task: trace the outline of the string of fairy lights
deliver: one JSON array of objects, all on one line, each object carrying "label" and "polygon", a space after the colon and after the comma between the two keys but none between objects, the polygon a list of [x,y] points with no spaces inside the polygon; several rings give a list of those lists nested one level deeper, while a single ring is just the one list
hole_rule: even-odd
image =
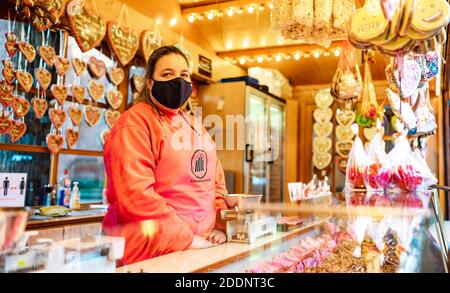
[{"label": "string of fairy lights", "polygon": [[260,12],[264,12],[266,9],[273,10],[273,4],[271,1],[266,3],[253,3],[243,6],[233,6],[222,9],[213,9],[203,12],[191,13],[187,15],[187,18],[190,23],[194,23],[195,21],[208,20],[212,20],[216,18],[220,18],[225,16],[230,17],[237,15],[242,15],[245,13],[252,14]]},{"label": "string of fairy lights", "polygon": [[307,59],[312,58],[317,59],[321,57],[339,57],[341,53],[341,48],[335,48],[328,50],[317,49],[307,52],[297,51],[290,53],[279,53],[267,55],[262,54],[255,56],[242,56],[235,58],[228,57],[224,57],[225,60],[233,64],[237,64],[244,65],[250,63],[259,63],[270,62],[274,61],[277,62],[294,60]]}]

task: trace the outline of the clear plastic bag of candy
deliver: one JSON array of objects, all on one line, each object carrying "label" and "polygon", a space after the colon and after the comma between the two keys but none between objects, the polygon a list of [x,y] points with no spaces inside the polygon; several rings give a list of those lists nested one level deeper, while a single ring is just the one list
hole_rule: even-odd
[{"label": "clear plastic bag of candy", "polygon": [[354,143],[350,151],[348,160],[347,164],[346,175],[346,187],[347,191],[354,189],[362,189],[365,187],[364,180],[364,171],[366,167],[367,163],[367,158],[362,141],[358,136],[358,127],[355,123],[352,128],[356,136]]},{"label": "clear plastic bag of candy", "polygon": [[368,191],[372,190],[373,191],[379,190],[380,191],[386,191],[389,187],[391,183],[392,178],[391,169],[391,165],[388,160],[387,155],[384,149],[384,142],[380,132],[378,132],[374,137],[370,143],[367,152],[367,165],[365,169],[364,176],[365,186]]}]

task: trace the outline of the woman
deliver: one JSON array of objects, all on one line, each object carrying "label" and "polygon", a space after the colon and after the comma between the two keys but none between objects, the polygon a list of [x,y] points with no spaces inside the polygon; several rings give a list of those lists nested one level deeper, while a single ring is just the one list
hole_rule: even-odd
[{"label": "woman", "polygon": [[200,123],[194,123],[194,117],[185,114],[179,109],[193,93],[187,58],[179,49],[173,46],[165,46],[158,49],[150,56],[147,67],[146,83],[143,91],[133,107],[124,113],[106,138],[104,149],[104,161],[108,178],[107,195],[109,207],[103,222],[103,231],[108,235],[126,237],[125,251],[122,263],[127,264],[179,250],[202,248],[226,241],[225,234],[216,228],[216,209],[226,207],[220,196],[227,193],[223,170],[216,154],[214,142]]}]

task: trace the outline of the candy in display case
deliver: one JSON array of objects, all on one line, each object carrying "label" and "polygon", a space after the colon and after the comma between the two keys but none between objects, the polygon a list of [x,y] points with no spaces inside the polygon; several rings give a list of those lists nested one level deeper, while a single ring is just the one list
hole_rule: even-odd
[{"label": "candy in display case", "polygon": [[376,193],[347,193],[345,203],[335,201],[331,204],[301,204],[265,203],[249,208],[255,214],[271,217],[278,220],[288,217],[302,218],[302,224],[287,232],[278,231],[276,235],[265,235],[273,241],[265,241],[263,245],[253,245],[251,250],[244,256],[210,267],[208,271],[217,272],[278,273],[402,273],[437,272],[448,272],[448,260],[446,242],[436,192],[432,191],[417,193],[392,194]]}]

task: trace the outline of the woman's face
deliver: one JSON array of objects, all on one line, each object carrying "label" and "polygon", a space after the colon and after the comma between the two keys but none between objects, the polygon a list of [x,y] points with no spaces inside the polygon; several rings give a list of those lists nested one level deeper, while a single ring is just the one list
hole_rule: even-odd
[{"label": "woman's face", "polygon": [[[155,67],[153,76],[154,80],[159,81],[166,81],[174,79],[180,77],[184,79],[189,82],[191,82],[191,80],[188,65],[184,57],[177,54],[171,54],[162,57],[157,61]],[[149,80],[150,84],[150,89],[153,84],[153,80]]]}]

